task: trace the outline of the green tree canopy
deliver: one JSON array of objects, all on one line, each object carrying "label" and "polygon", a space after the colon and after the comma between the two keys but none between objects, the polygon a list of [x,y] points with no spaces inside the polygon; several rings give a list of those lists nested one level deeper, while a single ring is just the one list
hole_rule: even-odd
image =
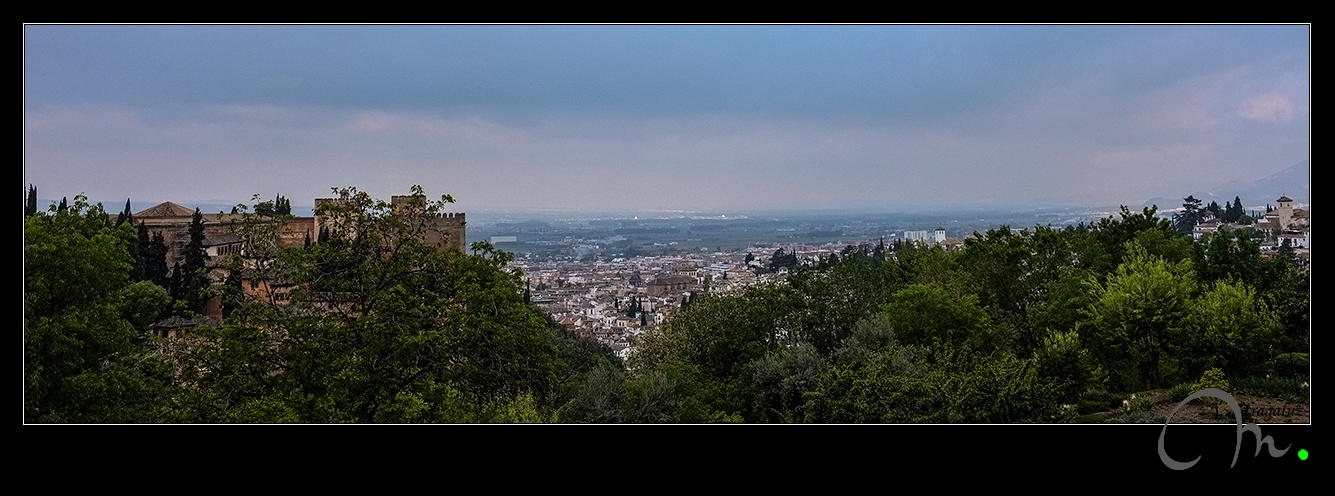
[{"label": "green tree canopy", "polygon": [[1279,320],[1253,291],[1243,284],[1227,280],[1216,282],[1194,302],[1189,312],[1186,340],[1191,352],[1182,355],[1187,377],[1196,377],[1209,368],[1222,368],[1230,377],[1264,373],[1264,362],[1280,352],[1281,340]]},{"label": "green tree canopy", "polygon": [[970,342],[985,347],[997,345],[983,338],[983,334],[990,326],[988,314],[979,306],[977,296],[970,294],[959,299],[953,298],[942,286],[935,284],[914,284],[894,293],[892,300],[883,307],[884,314],[891,323],[899,340],[908,345],[924,345],[939,348],[945,346],[958,347]]},{"label": "green tree canopy", "polygon": [[1150,254],[1134,240],[1126,248],[1127,258],[1108,279],[1106,285],[1095,285],[1096,299],[1087,311],[1101,342],[1095,348],[1105,350],[1107,361],[1129,361],[1136,364],[1139,370],[1138,379],[1147,387],[1157,386],[1160,381],[1160,362],[1165,354],[1173,352],[1181,342],[1187,314],[1196,288],[1196,279],[1189,259],[1173,264]]},{"label": "green tree canopy", "polygon": [[480,242],[473,246],[477,256],[424,244],[422,234],[447,201],[429,201],[417,186],[408,209],[398,209],[351,188],[345,201],[322,205],[317,213],[331,225],[331,240],[306,250],[279,246],[277,225],[249,215],[236,230],[245,248],[224,265],[247,274],[241,287],[249,286],[248,296],[220,325],[204,330],[197,340],[179,345],[185,382],[197,393],[190,402],[192,414],[205,421],[406,422],[472,421],[530,401],[542,402],[556,379],[556,351],[544,321],[522,302],[522,275],[505,267],[511,256]]},{"label": "green tree canopy", "polygon": [[105,224],[100,206],[90,207],[82,194],[64,209],[53,207],[49,214],[36,214],[24,220],[24,316],[25,420],[35,422],[135,422],[160,420],[170,378],[168,372],[152,351],[138,346],[136,328],[148,320],[137,309],[150,313],[162,300],[161,295],[135,296],[139,291],[127,286],[132,263],[126,244],[134,236],[128,223],[113,229]]}]

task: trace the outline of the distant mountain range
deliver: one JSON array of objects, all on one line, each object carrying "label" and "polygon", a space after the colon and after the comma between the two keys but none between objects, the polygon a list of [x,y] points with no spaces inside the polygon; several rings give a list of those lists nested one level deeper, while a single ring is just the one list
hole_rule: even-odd
[{"label": "distant mountain range", "polygon": [[[1262,179],[1247,181],[1233,180],[1214,187],[1207,191],[1198,191],[1191,194],[1196,198],[1201,199],[1203,205],[1207,205],[1212,201],[1218,202],[1222,207],[1226,201],[1231,202],[1235,197],[1241,199],[1246,209],[1253,210],[1263,209],[1266,204],[1274,205],[1276,199],[1283,195],[1293,199],[1295,203],[1310,204],[1310,160],[1304,160]],[[1181,207],[1182,198],[1159,198],[1148,199],[1143,206],[1157,204],[1161,211]]]}]

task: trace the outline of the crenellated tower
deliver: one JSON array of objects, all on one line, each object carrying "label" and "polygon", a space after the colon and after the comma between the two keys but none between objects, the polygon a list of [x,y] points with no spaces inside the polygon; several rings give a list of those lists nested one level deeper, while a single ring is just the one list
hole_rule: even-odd
[{"label": "crenellated tower", "polygon": [[[425,237],[424,243],[443,249],[453,246],[466,253],[467,249],[465,226],[465,213],[440,213],[429,215],[419,213],[418,216],[424,219],[429,225],[424,226]],[[391,204],[397,212],[402,212],[409,208],[413,197],[408,195],[396,195],[391,197]]]},{"label": "crenellated tower", "polygon": [[[423,234],[422,242],[443,250],[454,246],[461,251],[467,253],[465,214],[461,212],[457,213],[445,213],[427,214],[417,211],[413,217],[421,220],[425,225],[421,226]],[[413,195],[396,195],[391,197],[391,205],[398,214],[410,214],[407,209],[412,208]],[[324,228],[328,228],[332,231],[337,230],[318,215],[314,220],[313,230],[318,233]],[[318,198],[314,201],[317,211],[321,205],[346,201],[349,199],[345,196],[340,198]]]}]

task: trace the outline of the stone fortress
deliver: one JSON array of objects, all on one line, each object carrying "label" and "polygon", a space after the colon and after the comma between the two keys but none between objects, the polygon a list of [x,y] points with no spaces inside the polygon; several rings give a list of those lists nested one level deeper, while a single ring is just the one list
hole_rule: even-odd
[{"label": "stone fortress", "polygon": [[[467,251],[465,223],[465,213],[438,213],[428,220],[430,224],[425,230],[425,238],[423,242],[443,250],[449,247],[454,247],[466,253]],[[391,203],[397,212],[408,208],[412,197],[396,195],[391,197]]]},{"label": "stone fortress", "polygon": [[[193,218],[194,210],[169,201],[132,214],[136,227],[142,221],[150,235],[161,232],[168,247],[168,267],[179,261],[185,246],[189,241],[188,230]],[[218,259],[229,254],[239,252],[241,240],[233,234],[232,226],[242,220],[243,214],[201,213],[205,228],[205,247],[212,262],[216,263]],[[442,213],[427,219],[428,225],[424,226],[424,242],[443,250],[454,247],[467,252],[465,213]],[[284,224],[280,227],[280,245],[286,247],[300,247],[316,242],[324,220],[319,217],[289,217],[280,221]],[[404,195],[391,197],[391,203],[396,211],[407,208],[412,197]],[[327,202],[338,202],[346,198],[317,198],[314,203],[317,208]]]},{"label": "stone fortress", "polygon": [[[422,242],[443,250],[453,247],[467,253],[465,213],[439,213],[426,220],[427,225],[423,226],[424,238]],[[406,195],[393,195],[391,199],[391,204],[396,212],[405,213],[411,204],[412,196]],[[339,198],[316,198],[314,204],[317,211],[321,205],[346,201],[346,196]],[[317,236],[321,228],[326,227],[326,221],[318,216],[313,219],[313,231]]]}]

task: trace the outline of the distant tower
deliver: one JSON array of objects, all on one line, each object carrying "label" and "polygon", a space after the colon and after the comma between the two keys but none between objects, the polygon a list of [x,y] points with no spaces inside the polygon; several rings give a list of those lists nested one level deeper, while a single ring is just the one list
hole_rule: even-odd
[{"label": "distant tower", "polygon": [[946,239],[946,232],[945,228],[941,227],[937,227],[934,232],[934,241],[939,244],[944,242]]},{"label": "distant tower", "polygon": [[1277,200],[1278,208],[1274,211],[1279,217],[1279,225],[1280,229],[1287,229],[1293,220],[1293,213],[1292,202],[1293,200],[1286,196],[1282,196]]},{"label": "distant tower", "polygon": [[927,231],[904,231],[904,241],[907,242],[917,244],[926,244],[928,237]]}]

